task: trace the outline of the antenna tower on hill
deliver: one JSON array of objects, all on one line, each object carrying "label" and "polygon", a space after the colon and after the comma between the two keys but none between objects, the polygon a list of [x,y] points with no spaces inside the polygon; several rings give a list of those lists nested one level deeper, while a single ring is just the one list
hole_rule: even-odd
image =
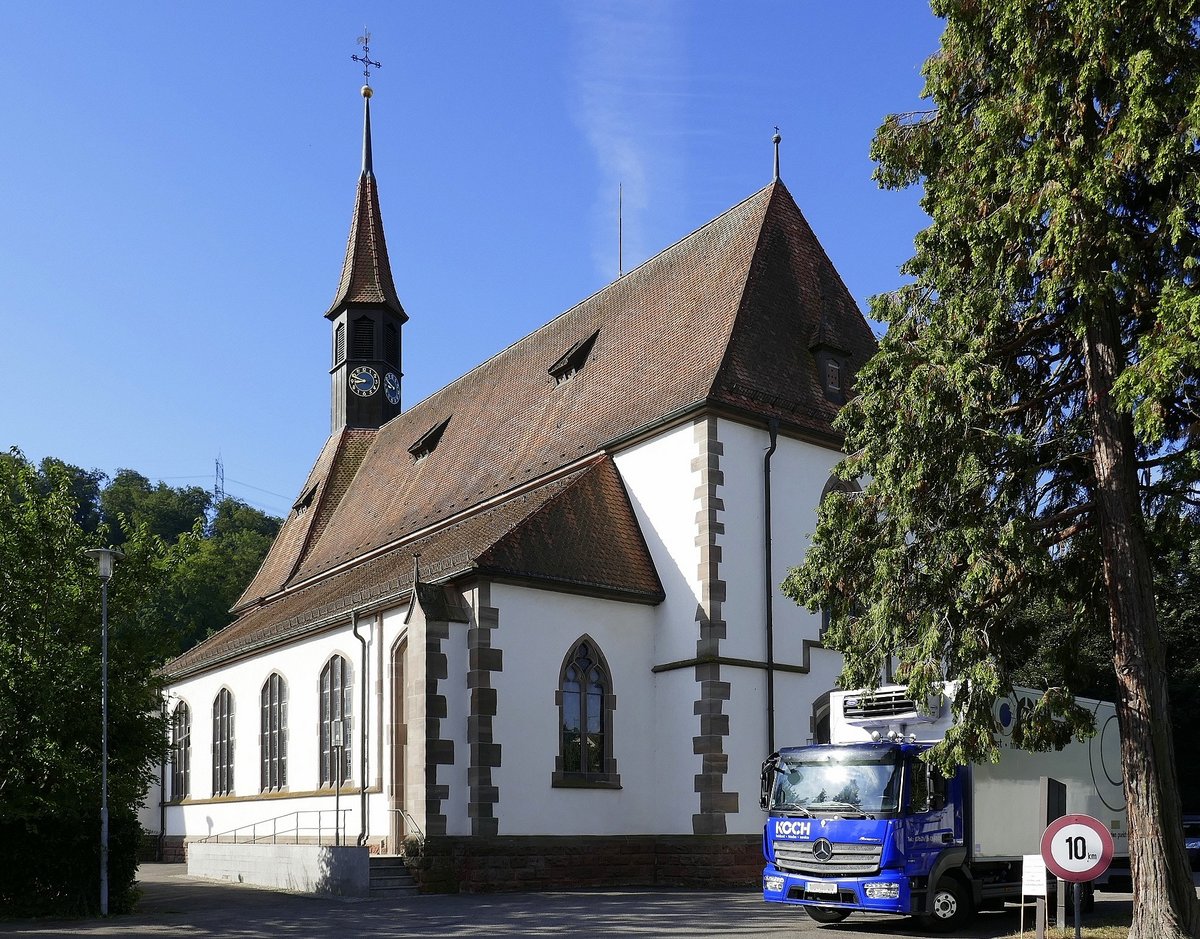
[{"label": "antenna tower on hill", "polygon": [[219,453],[215,461],[215,474],[213,492],[213,506],[214,508],[226,499],[224,471],[222,459]]}]

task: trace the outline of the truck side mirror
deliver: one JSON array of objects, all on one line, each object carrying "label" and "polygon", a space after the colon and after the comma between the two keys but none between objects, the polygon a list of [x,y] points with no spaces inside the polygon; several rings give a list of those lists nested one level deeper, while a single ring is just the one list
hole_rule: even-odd
[{"label": "truck side mirror", "polygon": [[929,777],[929,798],[931,811],[940,811],[946,804],[946,779],[932,767],[928,767]]},{"label": "truck side mirror", "polygon": [[775,779],[780,767],[779,755],[776,751],[761,764],[760,777],[760,807],[763,811],[767,811],[771,792],[774,786]]}]

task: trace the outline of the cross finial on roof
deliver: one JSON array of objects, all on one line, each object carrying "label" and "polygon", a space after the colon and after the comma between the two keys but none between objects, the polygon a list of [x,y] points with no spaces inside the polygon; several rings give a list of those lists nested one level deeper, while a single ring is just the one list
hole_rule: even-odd
[{"label": "cross finial on roof", "polygon": [[364,96],[369,97],[365,88],[369,88],[370,72],[370,68],[382,68],[382,63],[370,59],[369,52],[370,33],[364,27],[364,33],[355,41],[362,46],[364,56],[352,55],[352,60],[362,64],[365,85],[364,92]]},{"label": "cross finial on roof", "polygon": [[774,146],[774,181],[780,181],[780,149],[781,137],[778,125],[776,125],[774,134],[772,139]]}]

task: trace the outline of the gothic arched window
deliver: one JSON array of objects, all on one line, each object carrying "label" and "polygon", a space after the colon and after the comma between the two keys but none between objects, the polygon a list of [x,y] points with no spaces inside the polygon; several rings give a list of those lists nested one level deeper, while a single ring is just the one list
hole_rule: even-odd
[{"label": "gothic arched window", "polygon": [[262,791],[277,791],[287,786],[287,684],[281,675],[276,672],[270,675],[261,690],[260,770],[260,787]]},{"label": "gothic arched window", "polygon": [[214,701],[212,711],[213,724],[212,747],[212,796],[222,796],[232,794],[234,786],[233,771],[234,750],[233,697],[228,688],[221,688]]},{"label": "gothic arched window", "polygon": [[320,677],[320,728],[319,732],[320,772],[320,786],[331,786],[343,784],[350,779],[351,753],[351,679],[347,661],[342,655],[334,655],[322,669]]},{"label": "gothic arched window", "polygon": [[190,732],[191,726],[190,710],[185,702],[181,702],[176,706],[171,719],[171,801],[180,801],[189,795],[190,775]]},{"label": "gothic arched window", "polygon": [[611,673],[601,651],[590,637],[585,636],[576,642],[564,660],[560,673],[556,702],[559,708],[559,753],[552,781],[553,785],[606,788],[618,788],[620,783],[613,751],[613,713],[615,709],[615,696],[612,692]]}]

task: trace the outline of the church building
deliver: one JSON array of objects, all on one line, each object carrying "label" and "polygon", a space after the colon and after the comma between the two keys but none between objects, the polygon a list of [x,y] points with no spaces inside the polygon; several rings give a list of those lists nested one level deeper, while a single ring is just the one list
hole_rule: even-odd
[{"label": "church building", "polygon": [[802,744],[818,737],[841,657],[821,647],[822,620],[783,596],[778,585],[804,552],[842,443],[831,422],[876,343],[860,311],[780,177],[511,346],[407,408],[402,393],[405,311],[393,282],[371,154],[370,87],[366,87],[362,167],[341,279],[325,316],[330,334],[331,432],[261,568],[232,611],[232,623],[165,666],[172,752],[164,771],[164,838],[174,852],[210,836],[278,832],[302,841],[341,840],[381,854],[406,854],[423,889],[470,890],[571,885],[756,883],[762,868],[759,764],[778,746]]}]

